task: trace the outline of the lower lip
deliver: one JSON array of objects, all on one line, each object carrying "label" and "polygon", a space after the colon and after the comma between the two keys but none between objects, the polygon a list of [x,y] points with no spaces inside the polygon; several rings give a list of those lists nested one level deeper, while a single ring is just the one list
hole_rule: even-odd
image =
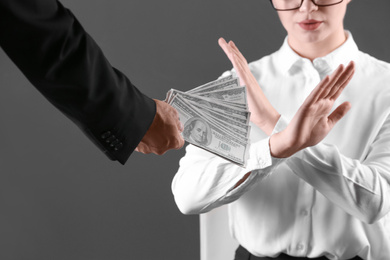
[{"label": "lower lip", "polygon": [[303,29],[308,31],[312,31],[317,29],[322,23],[323,22],[316,22],[314,23],[299,23],[299,26]]}]

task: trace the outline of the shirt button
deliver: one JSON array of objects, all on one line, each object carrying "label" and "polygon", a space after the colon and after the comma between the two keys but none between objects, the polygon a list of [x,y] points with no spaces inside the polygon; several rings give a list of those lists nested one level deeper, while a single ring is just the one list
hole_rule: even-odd
[{"label": "shirt button", "polygon": [[304,245],[301,243],[300,242],[297,246],[298,251],[299,250],[303,250],[304,249]]},{"label": "shirt button", "polygon": [[308,211],[306,210],[302,210],[302,215],[304,216],[308,216]]}]

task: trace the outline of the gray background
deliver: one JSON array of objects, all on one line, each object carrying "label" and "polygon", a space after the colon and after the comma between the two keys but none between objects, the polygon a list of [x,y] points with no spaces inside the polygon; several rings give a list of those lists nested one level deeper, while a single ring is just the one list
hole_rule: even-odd
[{"label": "gray background", "polygon": [[[36,91],[0,49],[0,141],[0,259],[178,259],[194,260],[199,259],[199,225],[197,216],[184,216],[177,209],[170,190],[171,181],[178,167],[178,161],[184,154],[184,150],[169,152],[163,156],[133,154],[125,166],[109,161],[72,123],[53,107]],[[267,0],[168,0],[164,1],[150,0],[126,1],[120,0],[63,0],[63,4],[72,10],[87,30],[103,49],[111,63],[126,74],[143,92],[152,97],[162,99],[170,88],[186,90],[215,79],[231,65],[217,44],[219,36],[234,40],[250,62],[279,48],[285,33]],[[350,29],[361,50],[390,63],[390,16],[390,0],[354,0],[350,6],[346,19],[346,28]]]}]

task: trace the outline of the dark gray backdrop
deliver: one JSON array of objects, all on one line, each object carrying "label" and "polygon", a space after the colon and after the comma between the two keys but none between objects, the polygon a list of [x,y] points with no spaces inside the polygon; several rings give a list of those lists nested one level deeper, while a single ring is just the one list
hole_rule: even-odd
[{"label": "dark gray backdrop", "polygon": [[[74,125],[43,98],[0,50],[0,141],[0,259],[97,259],[151,259],[194,260],[199,259],[199,225],[197,216],[184,216],[177,209],[171,194],[170,184],[184,150],[172,151],[163,156],[133,154],[125,166],[109,161]],[[186,90],[214,79],[231,66],[216,42],[220,36],[234,40],[249,61],[253,60],[278,49],[285,35],[276,15],[267,0],[169,0],[165,1],[149,0],[128,1],[118,0],[63,0],[63,4],[73,11],[87,30],[100,45],[113,65],[125,73],[143,92],[152,97],[162,99],[170,88]],[[350,4],[345,27],[351,30],[361,49],[383,60],[390,62],[390,16],[390,2],[386,0],[355,0]]]}]

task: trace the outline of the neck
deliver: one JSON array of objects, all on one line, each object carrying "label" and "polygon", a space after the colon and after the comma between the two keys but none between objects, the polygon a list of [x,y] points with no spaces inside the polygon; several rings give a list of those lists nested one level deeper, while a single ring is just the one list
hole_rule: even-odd
[{"label": "neck", "polygon": [[289,37],[288,42],[290,46],[296,53],[302,57],[309,59],[312,61],[317,58],[326,56],[327,55],[342,45],[346,41],[347,37],[347,33],[343,30],[336,34],[337,35],[330,36],[325,39],[318,41],[303,41]]}]

